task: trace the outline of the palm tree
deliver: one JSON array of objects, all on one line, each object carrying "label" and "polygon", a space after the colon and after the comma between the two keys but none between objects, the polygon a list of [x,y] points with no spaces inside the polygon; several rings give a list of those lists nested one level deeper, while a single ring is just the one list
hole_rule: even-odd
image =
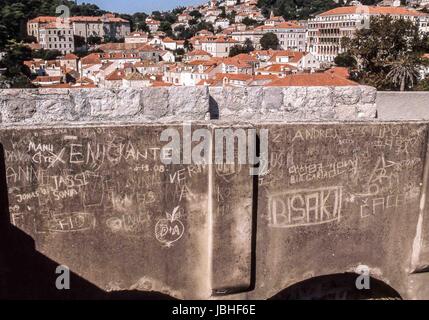
[{"label": "palm tree", "polygon": [[420,64],[418,62],[416,58],[411,57],[407,55],[402,55],[396,60],[392,62],[386,64],[386,66],[390,67],[390,71],[387,75],[387,79],[395,86],[400,87],[400,91],[404,91],[407,86],[408,88],[412,87],[417,83],[420,76],[419,69]]}]

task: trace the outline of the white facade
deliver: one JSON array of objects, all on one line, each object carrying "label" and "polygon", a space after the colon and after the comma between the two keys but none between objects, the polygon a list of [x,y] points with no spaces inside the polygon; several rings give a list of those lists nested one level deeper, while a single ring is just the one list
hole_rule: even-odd
[{"label": "white facade", "polygon": [[297,25],[289,24],[289,26],[287,22],[281,24],[276,27],[275,33],[279,40],[279,45],[282,50],[291,50],[304,52],[306,49],[306,37],[307,31],[302,27]]},{"label": "white facade", "polygon": [[238,44],[238,42],[232,39],[228,38],[209,38],[201,41],[201,48],[202,50],[207,52],[213,56],[214,57],[228,57],[229,55],[230,50],[233,46]]},{"label": "white facade", "polygon": [[70,26],[64,25],[57,25],[56,23],[52,23],[45,26],[39,29],[39,42],[43,49],[48,50],[59,50],[63,54],[67,54],[72,52],[75,50],[74,39],[74,34],[73,30]]},{"label": "white facade", "polygon": [[228,19],[217,19],[215,23],[214,22],[214,26],[215,30],[219,28],[223,29],[221,30],[228,28],[230,25],[230,23]]},{"label": "white facade", "polygon": [[148,34],[145,32],[134,32],[129,35],[125,37],[125,43],[147,43],[148,41]]},{"label": "white facade", "polygon": [[403,18],[411,20],[417,24],[422,32],[429,32],[429,15],[418,11],[401,7],[382,7],[360,6],[353,6],[349,7],[339,7],[320,14],[308,21],[308,31],[307,50],[315,55],[320,62],[333,62],[336,56],[345,51],[341,44],[342,37],[352,37],[359,28],[367,27],[371,16],[389,15],[395,18]]}]

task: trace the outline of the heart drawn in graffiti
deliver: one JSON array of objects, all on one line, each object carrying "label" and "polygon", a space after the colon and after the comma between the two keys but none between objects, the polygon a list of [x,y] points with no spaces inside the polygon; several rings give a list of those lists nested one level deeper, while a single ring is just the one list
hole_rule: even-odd
[{"label": "heart drawn in graffiti", "polygon": [[155,235],[157,240],[167,247],[171,247],[173,243],[179,240],[183,236],[185,229],[183,223],[179,220],[180,216],[179,207],[177,207],[173,210],[172,214],[166,213],[166,218],[160,219],[157,223],[155,227]]}]

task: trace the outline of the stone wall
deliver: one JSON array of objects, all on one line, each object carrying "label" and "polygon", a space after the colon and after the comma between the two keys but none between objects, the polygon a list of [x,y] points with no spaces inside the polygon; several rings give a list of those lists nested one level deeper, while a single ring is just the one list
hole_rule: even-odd
[{"label": "stone wall", "polygon": [[335,119],[351,120],[375,118],[376,114],[375,102],[377,93],[375,88],[364,86],[352,86],[348,87],[259,87],[231,88],[209,87],[212,108],[217,105],[220,115],[220,119],[231,120],[243,119],[260,120],[302,120]]},{"label": "stone wall", "polygon": [[375,118],[376,114],[375,100],[377,92],[373,87],[360,86],[350,87],[252,87],[243,88],[201,87],[170,87],[112,90],[102,89],[14,89],[0,90],[0,123],[40,123],[82,121],[124,121],[141,122],[183,120],[203,120],[208,118],[226,120],[296,120],[341,119],[353,120]]},{"label": "stone wall", "polygon": [[[114,291],[154,291],[178,298],[193,299],[221,298],[266,299],[291,286],[310,278],[354,272],[359,265],[368,266],[369,275],[391,285],[404,299],[428,293],[429,284],[408,288],[408,277],[414,270],[426,271],[429,264],[429,214],[427,146],[428,122],[386,122],[374,121],[277,123],[258,121],[241,124],[220,121],[215,123],[195,122],[187,133],[182,125],[161,123],[121,125],[102,124],[88,125],[54,125],[0,128],[0,297],[11,298],[10,291],[23,288],[34,297],[58,298],[61,294],[73,294],[82,298],[76,277],[71,278],[71,290],[56,290],[56,265],[64,265],[102,294]],[[215,136],[232,128],[239,138],[237,153],[251,146],[251,128],[260,133],[261,166],[267,170],[258,176],[251,176],[251,163],[203,164],[195,158],[201,147],[211,160],[225,146]],[[204,143],[192,144],[192,162],[169,164],[162,160],[164,147],[169,148],[163,138],[167,128],[169,135],[183,142],[183,156],[191,138],[205,136]],[[343,289],[335,287],[336,298],[348,298]],[[355,290],[356,276],[349,284]],[[43,287],[37,279],[47,279]],[[313,293],[307,289],[301,296]],[[268,132],[265,139],[262,130]]]},{"label": "stone wall", "polygon": [[377,97],[376,101],[378,118],[385,120],[398,120],[405,119],[412,120],[416,119],[421,120],[429,120],[429,92],[377,92]]}]

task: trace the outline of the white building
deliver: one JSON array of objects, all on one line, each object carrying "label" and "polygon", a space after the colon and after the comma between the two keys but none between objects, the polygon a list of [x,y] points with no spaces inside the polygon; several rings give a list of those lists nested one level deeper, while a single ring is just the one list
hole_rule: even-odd
[{"label": "white building", "polygon": [[277,36],[279,40],[280,49],[284,50],[305,51],[306,49],[306,35],[307,31],[304,27],[296,23],[290,22],[284,22],[275,26],[274,32]]},{"label": "white building", "polygon": [[145,32],[138,32],[138,31],[130,34],[125,37],[125,43],[147,43],[149,39],[148,36],[149,35]]},{"label": "white building", "polygon": [[213,37],[205,37],[201,41],[201,50],[205,51],[212,55],[214,57],[228,57],[230,52],[230,49],[234,46],[238,44],[238,42],[234,39],[221,36],[215,36]]},{"label": "white building", "polygon": [[257,27],[257,28],[240,31],[235,31],[231,33],[231,37],[242,44],[244,44],[247,39],[249,39],[253,44],[256,50],[260,48],[260,41],[263,36],[267,31],[264,30],[264,27]]},{"label": "white building", "polygon": [[[112,14],[106,14],[102,16],[79,16],[69,17],[68,23],[71,27],[73,29],[74,35],[82,37],[86,39],[91,36],[103,38],[106,36],[113,38],[120,39],[126,37],[130,32],[130,24],[127,20],[117,17]],[[40,16],[27,22],[27,33],[28,35],[37,37],[37,40],[40,41],[38,37],[40,29],[49,24],[57,22],[57,17],[47,16]],[[64,24],[63,20],[62,24]]]},{"label": "white building", "polygon": [[159,29],[161,24],[160,21],[154,20],[150,20],[146,22],[149,29],[151,33],[157,32]]},{"label": "white building", "polygon": [[228,28],[230,25],[230,21],[227,19],[217,19],[214,24],[214,26],[215,30],[216,30],[220,28],[223,30],[224,29]]},{"label": "white building", "polygon": [[75,49],[74,40],[74,33],[72,27],[69,25],[63,24],[51,23],[44,26],[39,29],[39,42],[43,49],[48,50],[57,50],[64,54],[72,53]]},{"label": "white building", "polygon": [[328,62],[332,62],[338,54],[344,52],[344,48],[340,45],[342,37],[352,37],[356,31],[368,24],[371,16],[389,15],[395,18],[404,18],[415,22],[419,27],[422,32],[429,32],[429,15],[415,10],[402,7],[386,7],[364,6],[349,6],[347,7],[339,7],[322,13],[318,15],[313,19],[309,20],[308,25],[308,31],[307,50],[314,54],[319,61]]},{"label": "white building", "polygon": [[162,40],[162,45],[163,45],[165,49],[174,51],[175,50],[180,49],[184,49],[184,41],[182,40],[174,40],[168,37],[167,37],[163,39]]}]

